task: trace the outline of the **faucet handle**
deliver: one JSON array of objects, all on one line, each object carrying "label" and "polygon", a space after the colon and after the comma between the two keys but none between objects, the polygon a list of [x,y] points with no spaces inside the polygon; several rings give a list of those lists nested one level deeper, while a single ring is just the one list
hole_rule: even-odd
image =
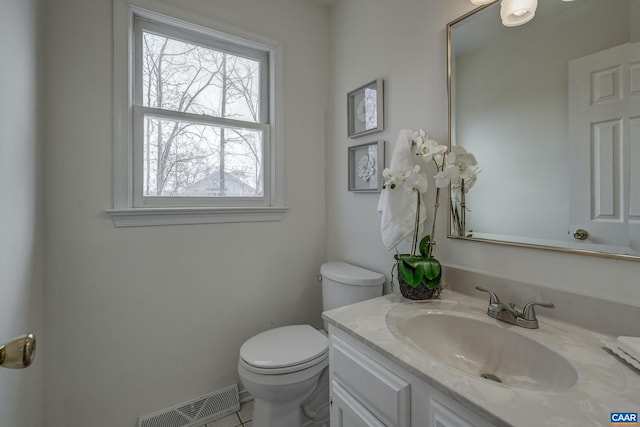
[{"label": "faucet handle", "polygon": [[524,307],[522,311],[522,316],[524,320],[533,321],[537,321],[536,314],[534,308],[536,306],[547,308],[555,308],[555,305],[552,303],[536,303],[530,302],[532,303],[527,303]]},{"label": "faucet handle", "polygon": [[497,295],[492,291],[488,289],[478,286],[476,286],[475,289],[484,292],[488,293],[490,298],[489,304],[492,305],[501,303]]}]

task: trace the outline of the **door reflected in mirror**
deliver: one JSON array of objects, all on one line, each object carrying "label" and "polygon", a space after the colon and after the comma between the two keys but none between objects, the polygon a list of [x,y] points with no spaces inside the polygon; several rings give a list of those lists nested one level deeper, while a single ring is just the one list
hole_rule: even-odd
[{"label": "door reflected in mirror", "polygon": [[480,8],[448,25],[449,54],[450,144],[461,146],[474,153],[482,170],[474,187],[466,196],[466,228],[449,236],[640,260],[640,0],[584,0],[578,1],[540,0],[535,18],[518,28],[501,25],[499,3]]}]

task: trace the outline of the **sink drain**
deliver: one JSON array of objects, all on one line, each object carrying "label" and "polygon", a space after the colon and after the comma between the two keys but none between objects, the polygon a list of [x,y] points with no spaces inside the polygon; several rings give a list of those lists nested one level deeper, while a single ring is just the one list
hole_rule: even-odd
[{"label": "sink drain", "polygon": [[480,376],[483,378],[490,380],[495,382],[502,383],[502,380],[498,377],[495,375],[487,373],[482,373]]}]

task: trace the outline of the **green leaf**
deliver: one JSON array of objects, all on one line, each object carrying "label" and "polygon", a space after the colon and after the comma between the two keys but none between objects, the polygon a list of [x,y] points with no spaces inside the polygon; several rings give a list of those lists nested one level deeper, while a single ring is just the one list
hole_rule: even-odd
[{"label": "green leaf", "polygon": [[399,261],[410,256],[410,254],[406,253],[398,253],[394,254],[394,259],[397,261]]},{"label": "green leaf", "polygon": [[413,287],[417,287],[421,282],[424,275],[424,271],[422,267],[418,268],[413,268],[408,264],[401,260],[398,264],[398,269],[403,280],[406,283]]},{"label": "green leaf", "polygon": [[425,275],[428,279],[433,279],[441,277],[441,265],[436,259],[432,258],[425,261],[424,265]]},{"label": "green leaf", "polygon": [[399,262],[398,265],[398,269],[400,273],[400,275],[402,279],[405,283],[411,284],[413,278],[412,273],[412,269],[403,262]]},{"label": "green leaf", "polygon": [[439,283],[441,279],[442,273],[441,264],[435,258],[427,259],[427,263],[425,263],[425,271],[424,278],[422,282],[427,288],[432,289],[436,287]]},{"label": "green leaf", "polygon": [[412,256],[408,255],[400,258],[401,261],[409,266],[414,269],[418,267],[418,265],[426,258],[419,256]]},{"label": "green leaf", "polygon": [[424,278],[422,282],[421,283],[426,287],[429,289],[433,289],[437,287],[440,282],[440,281],[439,277],[437,280],[431,280]]},{"label": "green leaf", "polygon": [[403,281],[414,288],[422,284],[430,289],[435,288],[439,283],[441,279],[442,271],[441,265],[437,259],[433,258],[428,258],[417,256],[411,256],[408,254],[397,254],[393,256],[397,261],[398,270]]},{"label": "green leaf", "polygon": [[430,236],[428,235],[424,237],[420,240],[419,246],[419,250],[422,256],[423,257],[427,257],[429,252],[430,244]]},{"label": "green leaf", "polygon": [[411,284],[413,287],[417,287],[421,282],[423,278],[424,274],[424,269],[422,265],[418,265],[413,271],[413,276]]}]

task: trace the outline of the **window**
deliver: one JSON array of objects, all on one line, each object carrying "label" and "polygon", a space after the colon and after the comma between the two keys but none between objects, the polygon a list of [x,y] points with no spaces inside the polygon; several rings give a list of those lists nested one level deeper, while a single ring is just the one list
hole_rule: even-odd
[{"label": "window", "polygon": [[[277,184],[281,175],[275,169],[278,144],[274,127],[274,59],[277,48],[155,13],[137,9],[122,0],[116,0],[120,5],[120,14],[116,5],[116,87],[115,176],[114,209],[110,210],[116,226],[216,222],[270,221],[281,219],[284,210]],[[125,39],[117,33],[127,26]]]}]

